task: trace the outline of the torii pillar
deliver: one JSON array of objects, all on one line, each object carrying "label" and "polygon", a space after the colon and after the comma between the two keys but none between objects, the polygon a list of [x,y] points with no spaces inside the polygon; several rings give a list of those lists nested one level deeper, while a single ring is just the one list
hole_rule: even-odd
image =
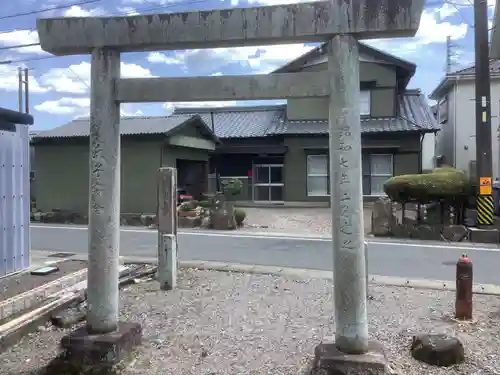
[{"label": "torii pillar", "polygon": [[[328,1],[250,8],[241,8],[196,12],[96,18],[59,18],[38,20],[37,27],[42,49],[56,55],[92,54],[91,91],[89,247],[88,312],[87,326],[66,338],[67,348],[83,347],[92,349],[92,342],[127,342],[129,346],[140,341],[140,326],[118,322],[118,278],[120,163],[119,103],[282,99],[309,97],[329,97],[331,203],[333,220],[333,236],[335,307],[335,343],[319,345],[316,349],[316,368],[326,374],[382,373],[386,367],[382,353],[368,341],[368,330],[365,277],[366,272],[364,247],[361,164],[361,133],[359,99],[359,60],[357,43],[358,39],[412,37],[417,32],[425,0],[332,0]],[[223,47],[255,46],[329,41],[328,72],[283,73],[267,75],[172,78],[124,79],[119,77],[120,53],[160,50],[178,50]]]}]

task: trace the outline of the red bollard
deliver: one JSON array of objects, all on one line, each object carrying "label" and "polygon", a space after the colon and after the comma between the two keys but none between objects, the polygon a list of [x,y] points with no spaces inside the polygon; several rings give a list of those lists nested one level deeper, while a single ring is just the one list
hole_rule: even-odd
[{"label": "red bollard", "polygon": [[472,320],[473,302],[473,295],[472,291],[473,287],[473,266],[471,260],[464,253],[461,258],[458,260],[456,268],[456,293],[455,314],[455,318],[461,320]]}]

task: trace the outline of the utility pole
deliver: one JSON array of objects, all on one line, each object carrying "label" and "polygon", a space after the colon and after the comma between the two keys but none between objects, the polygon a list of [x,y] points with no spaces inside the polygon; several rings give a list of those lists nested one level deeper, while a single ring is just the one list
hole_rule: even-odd
[{"label": "utility pole", "polygon": [[19,66],[18,71],[18,108],[19,112],[22,112],[23,110],[23,73],[21,68]]},{"label": "utility pole", "polygon": [[488,27],[488,12],[487,0],[474,0],[475,42],[475,96],[476,130],[476,156],[478,189],[476,202],[477,206],[477,222],[478,226],[488,226],[493,225],[493,219],[494,207],[492,193],[492,158],[491,115],[491,98],[489,64]]},{"label": "utility pole", "polygon": [[27,68],[25,68],[24,71],[24,76],[25,94],[25,113],[29,114],[30,113],[29,106],[29,73]]},{"label": "utility pole", "polygon": [[29,114],[29,72],[27,68],[23,69],[20,66],[18,69],[18,108],[19,112],[23,112],[23,103],[24,105],[24,112]]}]

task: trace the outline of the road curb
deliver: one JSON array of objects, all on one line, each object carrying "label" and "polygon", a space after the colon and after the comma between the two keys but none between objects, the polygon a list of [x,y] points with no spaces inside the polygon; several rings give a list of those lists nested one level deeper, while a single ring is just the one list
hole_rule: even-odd
[{"label": "road curb", "polygon": [[[209,261],[180,261],[178,265],[182,268],[192,268],[196,269],[257,274],[267,274],[272,275],[305,278],[333,279],[333,273],[330,271],[284,267],[267,266],[217,262]],[[411,279],[400,277],[396,277],[376,275],[369,275],[369,284],[384,286],[407,287],[418,289],[426,289],[448,291],[456,291],[455,281],[444,280]],[[500,296],[500,285],[488,284],[473,284],[473,293],[480,295],[496,295]],[[157,264],[157,259],[153,257],[135,257],[125,256],[120,258],[123,263],[136,263]]]}]

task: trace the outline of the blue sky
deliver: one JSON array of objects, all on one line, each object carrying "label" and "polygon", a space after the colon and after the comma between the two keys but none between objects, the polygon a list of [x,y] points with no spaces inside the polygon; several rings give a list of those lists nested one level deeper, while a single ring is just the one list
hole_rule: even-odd
[{"label": "blue sky", "polygon": [[[0,106],[17,110],[17,66],[22,66],[30,69],[30,109],[35,118],[34,130],[48,129],[69,122],[74,118],[88,115],[89,100],[88,93],[90,67],[87,56],[52,57],[37,46],[25,48],[0,50],[0,62],[10,60],[26,60],[11,64],[0,64]],[[472,65],[474,56],[473,49],[473,11],[470,0],[451,0],[447,2],[436,0],[426,0],[427,4],[417,36],[413,38],[369,41],[371,45],[417,64],[417,73],[410,83],[409,88],[419,88],[428,95],[443,76],[445,71],[445,42],[447,35],[451,36],[456,54],[453,69]],[[209,75],[267,73],[310,50],[315,45],[291,45],[186,51],[180,51],[124,54],[122,58],[122,76],[131,77],[175,76],[205,76]],[[18,0],[14,1],[3,1],[0,17],[0,47],[34,43],[38,41],[35,25],[37,17],[68,16],[128,15],[144,13],[203,10],[221,8],[284,4],[299,1],[287,0],[99,0],[93,3],[37,14],[8,18],[4,16],[33,11],[60,5],[75,4],[79,0]],[[168,115],[173,109],[173,103],[155,104],[132,104],[122,105],[122,115]],[[213,103],[177,103],[176,105],[211,105]],[[490,4],[490,19],[493,14],[494,0],[487,0]],[[234,105],[239,103],[233,103],[218,103],[218,105]]]}]

